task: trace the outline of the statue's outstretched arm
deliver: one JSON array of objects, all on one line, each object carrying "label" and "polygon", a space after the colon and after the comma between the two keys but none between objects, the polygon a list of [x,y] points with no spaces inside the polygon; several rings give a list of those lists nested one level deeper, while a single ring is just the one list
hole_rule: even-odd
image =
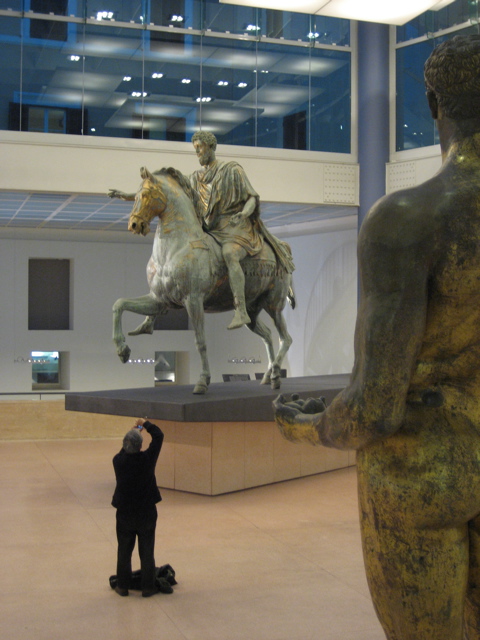
[{"label": "statue's outstretched arm", "polygon": [[393,434],[401,425],[405,414],[407,393],[425,330],[427,299],[427,285],[432,244],[430,234],[421,229],[415,229],[415,217],[409,215],[408,225],[402,221],[402,213],[397,206],[391,210],[388,200],[373,211],[364,223],[359,240],[359,266],[361,277],[362,291],[355,332],[355,361],[350,383],[333,401],[325,411],[309,415],[279,397],[274,404],[275,418],[284,436],[294,442],[307,442],[342,449],[358,449],[378,439]]},{"label": "statue's outstretched arm", "polygon": [[109,189],[108,193],[108,197],[113,198],[118,198],[127,201],[134,201],[135,199],[136,194],[135,193],[129,194],[126,193],[115,189]]}]

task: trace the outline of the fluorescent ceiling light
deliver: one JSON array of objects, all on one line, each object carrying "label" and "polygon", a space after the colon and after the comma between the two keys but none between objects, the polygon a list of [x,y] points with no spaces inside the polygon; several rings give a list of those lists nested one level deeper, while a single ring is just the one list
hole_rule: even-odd
[{"label": "fluorescent ceiling light", "polygon": [[291,11],[316,15],[397,25],[402,25],[430,9],[438,10],[450,4],[453,0],[326,0],[297,0],[292,9],[292,0],[220,0],[220,3],[277,10]]}]

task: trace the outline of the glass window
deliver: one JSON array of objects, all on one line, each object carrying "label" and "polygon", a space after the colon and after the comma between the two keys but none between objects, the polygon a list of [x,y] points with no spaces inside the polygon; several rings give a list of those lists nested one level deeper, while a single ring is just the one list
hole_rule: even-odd
[{"label": "glass window", "polygon": [[61,354],[57,351],[31,351],[32,371],[32,390],[51,389],[57,389],[61,388]]},{"label": "glass window", "polygon": [[397,43],[404,42],[443,30],[470,21],[478,21],[479,13],[479,6],[476,0],[457,0],[449,5],[438,11],[427,11],[408,23],[400,27],[397,27]]},{"label": "glass window", "polygon": [[398,48],[396,54],[396,151],[401,151],[438,144],[439,142],[437,130],[429,108],[425,94],[424,72],[423,70],[425,62],[435,47],[446,39],[459,34],[465,35],[478,32],[476,25],[436,38],[426,39],[411,45]]},{"label": "glass window", "polygon": [[154,377],[155,385],[160,385],[164,383],[175,383],[176,379],[176,352],[155,352]]},{"label": "glass window", "polygon": [[[221,143],[237,145],[350,153],[350,114],[351,52],[342,46],[349,43],[349,22],[282,11],[271,11],[220,4],[217,0],[168,0],[158,3],[113,0],[108,6],[95,1],[35,0],[37,15],[52,9],[48,17],[0,17],[0,37],[4,46],[1,64],[3,73],[0,91],[0,129],[130,138],[188,141],[195,130],[202,128],[213,131]],[[204,32],[195,31],[201,24],[208,26]],[[81,5],[87,20],[79,18]]]},{"label": "glass window", "polygon": [[144,115],[144,106],[147,102],[144,78],[144,58],[145,42],[148,36],[144,29],[119,27],[114,24],[88,24],[82,27],[83,35],[79,33],[79,38],[83,39],[84,57],[78,66],[74,66],[68,76],[60,79],[61,86],[69,88],[69,95],[77,95],[84,98],[84,133],[89,135],[130,138],[135,137],[142,138],[145,126]]}]

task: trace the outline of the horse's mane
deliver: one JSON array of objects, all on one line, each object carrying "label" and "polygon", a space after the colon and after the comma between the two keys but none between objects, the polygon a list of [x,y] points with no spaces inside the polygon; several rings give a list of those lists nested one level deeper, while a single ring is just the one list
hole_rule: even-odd
[{"label": "horse's mane", "polygon": [[193,189],[189,180],[183,173],[172,167],[165,167],[157,171],[155,171],[153,175],[167,175],[173,178],[182,188],[185,193],[192,202],[195,212],[200,223],[203,223],[203,214],[201,201],[197,192]]}]

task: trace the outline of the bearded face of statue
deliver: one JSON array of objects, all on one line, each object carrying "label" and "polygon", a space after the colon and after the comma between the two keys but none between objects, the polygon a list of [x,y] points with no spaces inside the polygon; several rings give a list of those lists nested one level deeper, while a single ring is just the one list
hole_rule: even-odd
[{"label": "bearded face of statue", "polygon": [[201,141],[195,141],[193,145],[198,159],[201,166],[207,166],[212,163],[215,159],[215,153],[213,149],[206,143]]}]

